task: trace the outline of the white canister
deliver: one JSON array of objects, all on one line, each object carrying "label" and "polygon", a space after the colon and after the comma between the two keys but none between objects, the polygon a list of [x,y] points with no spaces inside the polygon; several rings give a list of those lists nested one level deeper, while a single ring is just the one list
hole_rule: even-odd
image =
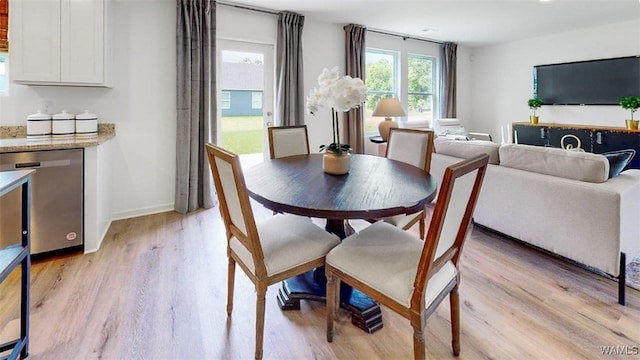
[{"label": "white canister", "polygon": [[52,120],[52,137],[57,138],[69,138],[74,136],[75,132],[75,117],[73,114],[69,114],[65,109],[61,113],[53,115]]},{"label": "white canister", "polygon": [[75,133],[76,137],[89,138],[93,137],[97,137],[98,133],[98,119],[97,115],[90,113],[86,109],[85,112],[75,116]]},{"label": "white canister", "polygon": [[38,110],[36,114],[32,114],[27,116],[27,139],[47,139],[51,137],[52,133],[52,115],[44,113]]}]

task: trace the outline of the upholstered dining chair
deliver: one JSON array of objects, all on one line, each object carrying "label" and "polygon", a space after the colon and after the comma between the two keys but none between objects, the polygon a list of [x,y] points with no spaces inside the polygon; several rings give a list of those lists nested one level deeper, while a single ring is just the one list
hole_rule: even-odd
[{"label": "upholstered dining chair", "polygon": [[[430,130],[407,129],[393,128],[390,133],[386,151],[386,157],[390,159],[401,161],[423,169],[428,172],[431,164],[431,157],[434,147],[434,132]],[[407,230],[413,226],[416,222],[419,222],[420,237],[424,239],[426,220],[426,212],[423,210],[419,212],[407,215],[403,214],[381,219],[384,221],[400,228]]]},{"label": "upholstered dining chair", "polygon": [[227,315],[231,316],[233,305],[234,279],[236,263],[242,269],[254,284],[257,295],[256,312],[255,358],[262,359],[265,310],[265,297],[268,286],[323,265],[326,253],[340,242],[338,237],[316,226],[309,218],[279,214],[258,223],[255,222],[238,155],[212,144],[207,144],[206,149],[213,174],[215,187],[218,196],[221,215],[226,229],[228,264],[228,274]]},{"label": "upholstered dining chair", "polygon": [[295,125],[293,126],[279,126],[269,127],[268,130],[270,157],[272,159],[289,156],[306,154],[310,154],[307,129],[306,125]]},{"label": "upholstered dining chair", "polygon": [[343,240],[341,244],[332,249],[326,257],[327,295],[327,341],[332,342],[334,334],[334,318],[337,310],[340,282],[344,281],[409,320],[413,329],[414,359],[425,359],[425,346],[424,329],[428,318],[448,295],[450,299],[453,354],[457,356],[460,351],[460,327],[458,286],[460,282],[459,261],[465,240],[470,229],[472,216],[489,159],[487,154],[449,166],[445,171],[432,218],[424,241],[407,232],[384,222],[378,222]]}]

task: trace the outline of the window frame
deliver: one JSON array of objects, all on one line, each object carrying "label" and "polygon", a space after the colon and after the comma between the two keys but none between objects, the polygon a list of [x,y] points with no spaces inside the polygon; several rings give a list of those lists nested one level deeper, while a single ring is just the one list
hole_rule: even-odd
[{"label": "window frame", "polygon": [[[436,72],[438,59],[434,56],[431,55],[421,54],[414,52],[408,52],[407,57],[407,68],[406,91],[406,101],[402,103],[405,107],[407,114],[409,114],[409,97],[413,95],[431,97],[431,122],[435,119],[436,111],[436,101],[435,103],[436,95],[436,80],[437,74]],[[431,92],[418,92],[409,90],[409,60],[412,58],[416,58],[431,61]],[[407,124],[424,122],[424,120],[410,120],[408,115],[406,119],[403,119]]]},{"label": "window frame", "polygon": [[[255,110],[262,109],[263,105],[263,92],[261,91],[251,91],[251,109]],[[256,103],[259,103],[259,106],[256,105]],[[256,100],[256,96],[257,94],[257,98]]]},{"label": "window frame", "polygon": [[[367,99],[369,99],[371,95],[380,95],[381,98],[388,97],[393,97],[401,99],[400,92],[401,87],[400,78],[400,73],[401,55],[399,51],[388,49],[383,49],[375,47],[365,47],[365,74],[366,72],[366,58],[367,54],[387,55],[393,57],[392,72],[392,79],[391,83],[392,89],[389,91],[371,90],[367,89]],[[368,136],[373,135],[377,135],[377,124],[384,118],[367,116],[365,110],[365,117],[364,121],[365,133]],[[366,127],[372,127],[376,130],[366,132]],[[374,103],[371,112],[375,107]]]},{"label": "window frame", "polygon": [[[222,110],[227,110],[231,109],[231,92],[227,90],[228,91],[223,90],[221,93],[220,105]],[[228,99],[225,99],[225,95],[229,96],[228,97]],[[225,106],[225,103],[229,104]]]},{"label": "window frame", "polygon": [[[401,127],[415,128],[432,127],[433,121],[440,116],[438,87],[439,81],[439,70],[441,65],[438,45],[425,44],[423,41],[411,41],[403,40],[399,41],[385,37],[373,37],[365,49],[365,74],[366,72],[366,57],[370,52],[383,53],[398,53],[398,60],[396,66],[396,80],[397,84],[396,92],[393,96],[397,97],[400,101],[407,114],[409,114],[409,99],[410,95],[418,94],[431,96],[431,120],[427,119],[411,119],[409,115],[402,117],[394,117]],[[431,77],[431,93],[409,92],[408,88],[409,62],[409,57],[418,57],[432,60]],[[367,116],[365,112],[365,136],[378,135],[376,131],[372,131],[366,127],[366,123],[374,122],[378,123],[383,119],[376,117]]]},{"label": "window frame", "polygon": [[0,57],[3,57],[2,61],[0,61],[3,65],[3,69],[4,73],[0,73],[0,78],[3,78],[3,86],[0,86],[0,97],[4,97],[9,95],[9,86],[10,82],[9,75],[9,53],[7,52],[0,52]]}]

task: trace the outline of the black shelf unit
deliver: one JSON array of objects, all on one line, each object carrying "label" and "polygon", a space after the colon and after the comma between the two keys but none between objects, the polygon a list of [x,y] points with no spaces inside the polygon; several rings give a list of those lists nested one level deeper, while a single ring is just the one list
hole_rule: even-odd
[{"label": "black shelf unit", "polygon": [[[523,144],[540,146],[561,147],[561,139],[566,135],[573,135],[580,139],[582,149],[587,152],[598,153],[630,149],[634,149],[637,152],[625,169],[640,169],[640,130],[633,130],[620,127],[605,127],[585,125],[562,124],[552,123],[543,123],[533,124],[526,122],[514,122],[512,125],[513,133],[517,132],[518,143]],[[577,145],[575,140],[571,140],[567,143]]]},{"label": "black shelf unit", "polygon": [[21,297],[20,336],[19,338],[0,345],[0,353],[11,352],[7,355],[0,356],[0,359],[23,359],[28,356],[29,330],[30,277],[30,210],[31,188],[31,175],[36,171],[32,170],[14,171],[0,172],[0,197],[5,195],[20,187],[22,188],[21,205],[21,241],[0,250],[0,283],[4,281],[15,268],[21,266]]}]

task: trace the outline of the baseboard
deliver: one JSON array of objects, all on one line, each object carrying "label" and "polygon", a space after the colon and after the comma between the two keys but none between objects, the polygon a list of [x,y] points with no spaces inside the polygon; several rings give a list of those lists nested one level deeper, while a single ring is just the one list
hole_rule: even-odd
[{"label": "baseboard", "polygon": [[171,204],[167,204],[138,209],[120,212],[112,214],[112,221],[127,219],[137,217],[161,213],[174,210],[174,203],[169,203]]}]

